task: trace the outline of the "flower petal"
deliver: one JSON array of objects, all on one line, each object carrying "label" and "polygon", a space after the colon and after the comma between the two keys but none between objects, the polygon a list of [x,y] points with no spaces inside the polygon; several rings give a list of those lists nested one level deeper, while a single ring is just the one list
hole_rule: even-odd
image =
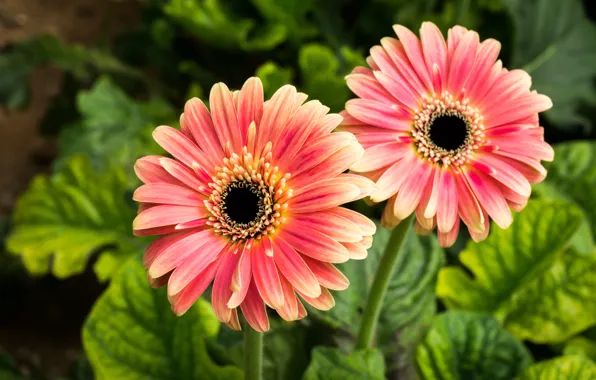
[{"label": "flower petal", "polygon": [[173,296],[169,296],[170,302],[172,305],[172,311],[178,316],[182,315],[191,308],[196,301],[204,292],[213,280],[221,262],[221,256],[219,256],[201,272],[197,274],[193,280],[181,291]]},{"label": "flower petal", "polygon": [[283,295],[284,295],[280,282],[278,270],[275,264],[274,258],[266,255],[263,245],[257,243],[253,245],[251,255],[251,263],[254,281],[261,297],[267,305],[274,309],[278,309],[283,307],[284,301]]},{"label": "flower petal", "polygon": [[173,225],[207,217],[208,213],[204,207],[171,205],[158,205],[142,211],[140,214],[139,213],[133,222],[133,230],[142,230]]},{"label": "flower petal", "polygon": [[153,183],[140,186],[133,194],[133,200],[140,202],[164,204],[192,206],[202,206],[204,198],[200,196],[197,192],[184,187],[170,184],[160,183]]},{"label": "flower petal", "polygon": [[265,305],[259,294],[255,284],[251,282],[247,295],[244,301],[240,306],[243,314],[246,320],[252,328],[259,332],[265,332],[269,330],[269,322],[266,311]]},{"label": "flower petal", "polygon": [[258,77],[250,77],[244,84],[240,92],[238,100],[238,110],[237,114],[241,140],[241,145],[243,146],[247,145],[247,137],[249,125],[254,121],[256,124],[260,124],[263,111],[264,96],[262,82]]},{"label": "flower petal", "polygon": [[214,85],[211,90],[209,101],[213,123],[221,145],[225,147],[226,143],[229,141],[234,152],[241,152],[242,144],[236,111],[231,92],[225,84],[220,82]]},{"label": "flower petal", "polygon": [[[335,266],[329,263],[326,263],[315,260],[306,256],[302,256],[304,260],[316,278],[316,279],[321,286],[333,290],[343,290],[347,289],[350,283],[346,276],[341,273]],[[313,297],[316,293],[314,294],[308,294]]]},{"label": "flower petal", "polygon": [[338,242],[317,231],[312,231],[312,233],[308,235],[297,235],[298,231],[295,232],[289,229],[283,229],[277,233],[281,238],[296,250],[303,254],[324,262],[337,263],[346,262],[349,258],[349,254],[346,248]]},{"label": "flower petal", "polygon": [[275,252],[273,257],[277,266],[283,275],[295,289],[312,297],[318,297],[320,290],[319,284],[316,278],[301,256],[282,238],[278,237],[272,240]]}]

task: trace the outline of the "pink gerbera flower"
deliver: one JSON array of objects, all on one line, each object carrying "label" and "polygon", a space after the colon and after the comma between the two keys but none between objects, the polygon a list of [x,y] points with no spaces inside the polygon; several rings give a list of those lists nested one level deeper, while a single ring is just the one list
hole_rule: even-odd
[{"label": "pink gerbera flower", "polygon": [[240,91],[231,92],[223,83],[215,84],[210,93],[211,113],[199,98],[188,101],[180,120],[181,131],[165,126],[157,127],[153,137],[173,158],[150,156],[139,159],[135,165],[136,174],[145,183],[134,192],[134,200],[142,202],[133,226],[136,235],[162,235],[147,248],[144,258],[150,282],[156,286],[168,284],[168,294],[174,312],[179,315],[187,311],[213,281],[212,302],[217,317],[234,329],[240,329],[237,308],[241,309],[249,324],[258,331],[266,331],[269,327],[265,304],[276,310],[281,317],[289,321],[304,318],[306,311],[299,297],[317,309],[326,310],[335,305],[329,290],[344,290],[350,282],[333,264],[366,257],[376,226],[366,217],[338,205],[370,195],[375,183],[363,177],[342,172],[362,156],[363,150],[352,134],[347,132],[331,133],[341,121],[341,116],[328,113],[329,109],[316,100],[305,103],[307,96],[288,85],[278,90],[269,101],[264,102],[262,84],[258,78],[249,78]]},{"label": "pink gerbera flower", "polygon": [[437,225],[440,244],[445,247],[453,244],[457,236],[461,219],[467,226],[474,241],[483,240],[489,233],[489,216],[502,228],[507,228],[512,221],[511,208],[519,212],[525,207],[531,191],[530,184],[542,181],[547,173],[540,161],[553,159],[553,150],[544,140],[537,114],[553,106],[549,98],[530,90],[531,78],[524,70],[507,71],[497,59],[500,49],[499,41],[491,39],[480,42],[477,33],[458,26],[449,30],[447,42],[434,24],[427,22],[421,26],[420,39],[409,30],[397,24],[394,28],[399,38],[382,38],[381,45],[373,47],[367,60],[371,69],[358,67],[347,77],[348,86],[361,98],[347,101],[341,130],[353,132],[365,149],[364,157],[350,168],[375,181],[379,190],[370,197],[373,202],[388,200],[383,217],[383,224],[390,229],[415,211],[416,217],[415,229],[420,233],[430,233]]}]

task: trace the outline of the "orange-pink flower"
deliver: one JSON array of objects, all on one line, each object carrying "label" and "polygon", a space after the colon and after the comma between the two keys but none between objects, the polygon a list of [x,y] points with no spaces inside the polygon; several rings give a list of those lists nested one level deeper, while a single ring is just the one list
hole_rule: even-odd
[{"label": "orange-pink flower", "polygon": [[348,86],[359,98],[347,102],[341,129],[354,133],[365,150],[363,157],[350,169],[375,181],[379,190],[370,197],[375,202],[388,201],[383,217],[384,226],[392,227],[415,212],[417,231],[422,234],[431,232],[437,226],[441,246],[451,246],[457,237],[461,218],[475,241],[483,240],[489,233],[489,217],[501,228],[507,228],[512,222],[511,208],[518,212],[525,207],[531,192],[530,184],[542,181],[547,173],[540,161],[553,159],[553,150],[544,140],[543,128],[539,126],[538,113],[549,109],[552,105],[550,98],[530,90],[531,78],[524,70],[506,70],[498,58],[500,43],[492,38],[481,42],[477,33],[457,25],[448,31],[447,42],[435,24],[426,21],[420,29],[420,41],[414,33],[399,24],[394,27],[399,39],[384,37],[380,46],[373,47],[367,60],[370,68],[358,67],[347,77]]},{"label": "orange-pink flower", "polygon": [[139,159],[135,165],[135,171],[144,184],[135,191],[134,199],[142,203],[132,228],[137,235],[162,235],[148,247],[144,259],[150,282],[156,286],[167,284],[169,299],[176,314],[184,314],[212,282],[212,303],[217,317],[232,328],[240,329],[237,310],[239,306],[250,325],[259,332],[270,329],[265,305],[275,309],[281,317],[289,321],[303,318],[307,314],[300,298],[316,308],[326,310],[335,304],[328,289],[342,290],[348,287],[349,281],[333,264],[366,257],[376,226],[366,217],[339,205],[371,195],[375,184],[362,176],[342,173],[363,155],[363,149],[352,134],[347,132],[331,133],[341,121],[341,116],[328,113],[329,109],[316,100],[305,103],[307,96],[288,85],[278,90],[269,101],[264,102],[262,84],[258,78],[249,78],[240,91],[230,91],[224,83],[215,84],[210,93],[210,112],[201,100],[195,98],[188,101],[180,119],[181,131],[163,125],[154,131],[154,138],[173,158],[150,156]]}]

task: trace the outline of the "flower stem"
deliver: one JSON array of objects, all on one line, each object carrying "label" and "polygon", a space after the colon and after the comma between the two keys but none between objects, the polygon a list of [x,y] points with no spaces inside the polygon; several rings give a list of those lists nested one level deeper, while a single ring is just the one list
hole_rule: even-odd
[{"label": "flower stem", "polygon": [[255,330],[247,324],[245,333],[244,334],[244,358],[245,380],[262,380],[263,347],[263,334]]},{"label": "flower stem", "polygon": [[373,343],[375,332],[384,298],[391,278],[395,269],[399,256],[402,247],[413,220],[413,213],[394,228],[378,266],[370,292],[368,297],[368,301],[363,313],[355,348],[360,349],[371,347]]}]

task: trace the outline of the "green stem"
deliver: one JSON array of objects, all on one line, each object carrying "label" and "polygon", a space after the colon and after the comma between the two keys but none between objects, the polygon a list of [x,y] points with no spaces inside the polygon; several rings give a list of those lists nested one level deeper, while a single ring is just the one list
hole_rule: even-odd
[{"label": "green stem", "polygon": [[412,214],[393,229],[389,240],[385,248],[384,254],[379,263],[371,289],[368,297],[368,301],[363,314],[360,326],[355,348],[360,349],[371,347],[373,343],[375,332],[384,298],[387,291],[388,285],[397,264],[400,252],[409,230],[414,216]]},{"label": "green stem", "polygon": [[247,324],[244,336],[244,358],[245,380],[262,380],[263,347],[263,334],[254,330],[252,327]]}]

